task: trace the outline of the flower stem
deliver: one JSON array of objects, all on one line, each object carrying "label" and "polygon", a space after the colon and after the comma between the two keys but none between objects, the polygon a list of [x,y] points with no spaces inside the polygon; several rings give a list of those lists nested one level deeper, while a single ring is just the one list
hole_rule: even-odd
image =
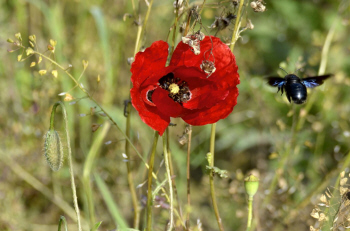
[{"label": "flower stem", "polygon": [[[168,180],[169,189],[170,199],[170,221],[167,230],[169,231],[173,228],[174,224],[173,219],[173,194],[172,181],[170,169],[169,159],[169,155],[168,151],[167,142],[168,133],[167,131],[164,136],[163,134],[163,151],[165,163],[166,168],[166,172]],[[168,127],[167,130],[168,131]]]},{"label": "flower stem", "polygon": [[[128,161],[126,162],[127,170],[127,176],[129,188],[131,194],[134,212],[134,220],[133,227],[138,230],[140,218],[140,213],[138,203],[137,195],[135,190],[133,177],[131,171],[131,167],[129,159],[130,153],[130,143],[126,141],[125,146],[125,153],[128,158]],[[152,0],[148,8],[145,19],[142,25],[143,26],[138,26],[137,36],[136,39],[134,51],[134,57],[135,57],[140,48],[141,44],[141,39],[144,33],[145,29],[152,6],[153,2],[153,0]],[[130,137],[131,125],[131,115],[130,117],[131,109],[131,104],[132,103],[128,102],[126,108],[126,130],[125,134],[128,138]],[[132,0],[134,13],[136,17],[135,3]],[[130,89],[132,88],[132,84],[130,81]],[[129,94],[129,96],[129,102],[131,99]]]},{"label": "flower stem", "polygon": [[[169,55],[170,58],[171,56],[174,51],[175,44],[176,30],[177,25],[178,21],[178,7],[176,7],[175,10],[176,11],[175,14],[175,20],[173,28],[173,33],[172,42],[171,51]],[[176,4],[177,4],[179,0],[176,0]]]},{"label": "flower stem", "polygon": [[239,30],[241,23],[242,9],[245,1],[244,0],[240,0],[239,9],[238,7],[237,17],[236,19],[234,28],[232,36],[230,48],[232,52],[233,52],[235,44],[239,37]]},{"label": "flower stem", "polygon": [[[220,231],[223,231],[224,229],[222,223],[222,221],[220,217],[216,199],[215,195],[214,176],[213,169],[211,169],[209,177],[210,185],[210,189],[211,197],[213,205],[214,211],[216,218]],[[214,167],[214,157],[215,141],[215,137],[216,123],[214,123],[211,128],[210,145],[211,160],[209,162],[210,167]]]},{"label": "flower stem", "polygon": [[[134,185],[133,175],[132,174],[130,160],[130,144],[129,142],[125,142],[125,153],[127,157],[126,163],[127,171],[127,178],[133,206],[134,214],[134,218],[133,227],[138,230],[140,218],[140,213],[138,204],[138,200],[136,192]],[[130,138],[130,130],[131,130],[130,126],[131,122],[130,117],[131,108],[131,104],[132,103],[128,102],[127,107],[126,130],[126,136]]]},{"label": "flower stem", "polygon": [[[68,128],[68,122],[67,113],[65,107],[63,103],[59,101],[54,104],[52,111],[55,111],[58,106],[61,106],[62,110],[62,112],[65,124],[66,138],[68,153],[69,169],[71,180],[71,186],[73,197],[74,208],[76,213],[78,226],[78,230],[81,231],[82,231],[81,223],[80,218],[80,213],[78,204],[77,200],[76,187],[74,177],[74,172],[73,167],[71,150],[70,139]],[[52,117],[52,121],[50,121],[50,127],[53,126],[53,115]]]},{"label": "flower stem", "polygon": [[187,211],[186,226],[186,230],[189,231],[190,229],[190,208],[191,204],[190,191],[190,157],[191,147],[192,131],[192,127],[193,126],[189,125],[188,139],[187,156]]},{"label": "flower stem", "polygon": [[252,217],[253,208],[252,210],[253,205],[252,207],[253,203],[253,196],[249,196],[248,201],[248,212],[247,227],[246,231],[248,231],[251,229]]},{"label": "flower stem", "polygon": [[158,139],[159,135],[157,131],[155,131],[153,143],[152,150],[149,161],[148,183],[147,200],[147,231],[152,231],[152,206],[153,202],[152,193],[152,176],[154,164],[155,155],[157,144]]}]

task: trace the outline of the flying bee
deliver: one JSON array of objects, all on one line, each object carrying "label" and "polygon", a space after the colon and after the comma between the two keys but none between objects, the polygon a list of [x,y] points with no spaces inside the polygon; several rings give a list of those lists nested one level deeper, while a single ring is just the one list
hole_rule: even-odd
[{"label": "flying bee", "polygon": [[333,75],[329,74],[304,78],[300,78],[294,74],[290,74],[286,73],[288,74],[283,78],[279,77],[267,77],[268,82],[266,82],[270,85],[274,87],[278,87],[278,89],[277,94],[281,89],[281,96],[285,90],[288,101],[291,103],[291,99],[295,104],[301,104],[305,102],[307,98],[307,89],[305,88],[313,88],[323,84],[324,80],[325,80]]}]

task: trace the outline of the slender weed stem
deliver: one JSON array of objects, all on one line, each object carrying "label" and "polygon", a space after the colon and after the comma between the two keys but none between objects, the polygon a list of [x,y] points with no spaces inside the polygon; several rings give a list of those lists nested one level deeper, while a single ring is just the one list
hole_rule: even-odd
[{"label": "slender weed stem", "polygon": [[[74,208],[76,213],[78,226],[78,231],[82,231],[81,223],[80,218],[80,212],[77,200],[76,187],[74,177],[74,173],[72,159],[71,147],[70,142],[70,138],[69,134],[67,113],[65,107],[63,103],[59,101],[54,104],[52,111],[55,111],[58,106],[61,106],[65,125],[66,137],[67,146],[68,150],[68,159],[69,169],[71,180],[71,186],[73,197]],[[50,127],[53,126],[53,118],[51,122],[50,120]]]},{"label": "slender weed stem", "polygon": [[[133,227],[138,230],[140,219],[140,212],[139,208],[137,195],[135,190],[133,176],[131,171],[130,156],[130,142],[126,142],[125,145],[125,153],[127,157],[128,158],[126,162],[127,170],[127,176],[129,188],[131,194],[134,212],[134,218]],[[152,6],[153,2],[153,0],[152,0],[148,8],[145,19],[142,25],[143,26],[138,26],[137,34],[134,51],[134,57],[136,56],[137,52],[139,52],[141,44],[141,39],[144,33],[145,29]],[[131,105],[130,101],[131,99],[129,94],[129,101],[126,107],[127,114],[126,115],[126,131],[125,133],[126,137],[130,138],[131,124]],[[134,14],[135,18],[136,16],[136,10],[135,5],[133,0],[132,2]],[[132,84],[130,81],[130,89],[132,88]]]},{"label": "slender weed stem", "polygon": [[[215,194],[214,177],[213,169],[211,169],[209,174],[210,188],[211,197],[213,205],[214,211],[216,218],[220,231],[223,231],[224,229],[222,223],[221,217],[220,217],[217,203]],[[211,159],[209,162],[210,167],[214,167],[214,159],[215,141],[215,137],[216,123],[213,123],[211,128],[210,145],[210,149]]]},{"label": "slender weed stem", "polygon": [[148,182],[147,201],[147,231],[152,231],[152,209],[153,205],[152,188],[152,176],[154,164],[155,155],[157,144],[158,139],[159,135],[157,131],[155,131],[154,136],[153,144],[151,153],[149,161],[149,165]]},{"label": "slender weed stem", "polygon": [[233,52],[235,44],[239,37],[239,30],[241,23],[242,9],[245,1],[243,0],[241,0],[239,4],[238,13],[237,11],[237,16],[233,32],[230,47],[231,51]]},{"label": "slender weed stem", "polygon": [[[169,155],[168,151],[167,142],[168,132],[166,132],[164,136],[163,134],[163,151],[166,169],[166,173],[168,181],[170,198],[170,221],[167,230],[169,231],[173,228],[174,224],[173,217],[173,209],[174,211],[173,204],[173,194],[172,179],[170,169],[169,159]],[[168,131],[168,128],[167,129]]]},{"label": "slender weed stem", "polygon": [[186,226],[186,230],[189,231],[190,229],[190,208],[191,204],[190,189],[190,157],[191,149],[192,131],[192,127],[193,126],[189,125],[188,139],[187,156],[187,211]]},{"label": "slender weed stem", "polygon": [[249,231],[251,228],[252,219],[253,207],[253,197],[251,196],[249,196],[248,201],[248,212],[247,227],[246,231]]}]

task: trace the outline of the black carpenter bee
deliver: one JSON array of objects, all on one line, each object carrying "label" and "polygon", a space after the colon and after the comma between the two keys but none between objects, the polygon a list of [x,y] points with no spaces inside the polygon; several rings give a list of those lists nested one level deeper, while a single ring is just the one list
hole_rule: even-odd
[{"label": "black carpenter bee", "polygon": [[285,90],[287,98],[290,103],[291,103],[291,99],[295,104],[301,104],[305,102],[307,98],[307,89],[305,88],[313,88],[323,84],[324,80],[325,80],[333,75],[331,74],[323,75],[304,78],[300,78],[294,74],[290,74],[286,73],[288,74],[283,78],[279,77],[267,77],[268,83],[270,85],[275,87],[279,87],[278,88],[277,94],[281,89],[281,96]]}]

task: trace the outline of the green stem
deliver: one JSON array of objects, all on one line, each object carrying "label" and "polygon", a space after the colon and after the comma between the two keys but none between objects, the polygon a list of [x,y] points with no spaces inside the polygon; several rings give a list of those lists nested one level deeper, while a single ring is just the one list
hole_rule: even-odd
[{"label": "green stem", "polygon": [[[176,29],[178,21],[178,8],[174,8],[176,9],[175,18],[175,20],[173,28],[173,33],[172,42],[171,51],[169,55],[170,58],[174,50],[175,45]],[[176,0],[176,5],[178,2],[178,0]]]},{"label": "green stem", "polygon": [[[131,172],[131,167],[129,159],[130,153],[130,143],[126,141],[125,146],[125,153],[127,157],[128,158],[126,162],[127,170],[127,176],[129,188],[131,194],[134,212],[134,222],[133,227],[138,230],[140,219],[140,212],[138,204],[138,200],[134,184],[133,176]],[[142,25],[142,27],[138,26],[137,34],[134,51],[134,57],[135,57],[140,48],[141,44],[141,39],[145,30],[153,2],[153,0],[152,1],[148,8],[145,19]],[[125,132],[126,137],[130,138],[131,124],[131,115],[130,117],[131,109],[131,103],[129,102],[126,109],[127,113],[126,117],[126,134]],[[132,1],[133,9],[135,17],[136,13],[134,1]],[[132,88],[132,84],[130,81],[130,89]],[[130,95],[129,96],[129,100],[131,100]]]},{"label": "green stem", "polygon": [[[210,172],[209,178],[210,184],[210,189],[211,197],[213,205],[214,211],[216,218],[220,231],[223,231],[224,229],[222,223],[221,217],[220,217],[217,203],[215,193],[214,178],[214,174],[212,169]],[[214,123],[211,128],[210,145],[211,161],[209,161],[209,163],[210,167],[214,167],[214,159],[215,141],[215,137],[216,123]]]},{"label": "green stem", "polygon": [[190,157],[191,147],[192,131],[192,127],[193,126],[189,125],[188,139],[187,156],[187,211],[186,226],[186,230],[189,231],[190,229],[190,208],[191,204],[190,191]]},{"label": "green stem", "polygon": [[235,44],[239,37],[239,30],[241,23],[242,9],[244,4],[244,0],[240,0],[239,9],[238,7],[237,17],[236,19],[234,28],[232,36],[230,48],[232,52],[233,52]]},{"label": "green stem", "polygon": [[61,231],[61,227],[62,223],[63,222],[65,230],[66,231],[68,231],[67,224],[66,220],[64,216],[60,216],[58,228],[58,231]]},{"label": "green stem", "polygon": [[[127,173],[127,177],[129,188],[131,195],[134,213],[134,218],[133,227],[138,230],[140,219],[140,211],[139,209],[138,200],[134,184],[133,176],[132,174],[130,160],[130,144],[129,142],[125,142],[125,153],[127,157],[126,161]],[[131,124],[130,114],[131,112],[131,104],[132,103],[128,102],[127,107],[126,129],[126,136],[130,138]]]},{"label": "green stem", "polygon": [[[173,227],[174,226],[173,221],[173,194],[172,181],[170,169],[169,159],[169,155],[167,146],[167,142],[168,132],[166,132],[164,136],[163,134],[163,151],[165,163],[166,168],[166,172],[168,181],[170,198],[170,221],[167,230],[170,231]],[[168,131],[168,128],[167,129]]]},{"label": "green stem", "polygon": [[148,183],[147,200],[147,231],[152,231],[152,206],[153,202],[152,191],[152,176],[154,164],[155,155],[157,144],[158,139],[159,135],[157,131],[155,131],[155,133],[153,143],[152,150],[149,161]]},{"label": "green stem", "polygon": [[[78,231],[82,231],[81,223],[80,218],[80,213],[77,200],[76,187],[74,177],[74,172],[73,167],[71,150],[70,139],[68,128],[68,122],[67,113],[65,107],[63,103],[59,101],[55,103],[52,110],[53,111],[55,111],[58,106],[61,106],[62,110],[62,112],[65,123],[66,138],[68,151],[69,170],[71,179],[71,187],[73,195],[73,199],[74,207],[76,213],[78,226]],[[51,117],[50,124],[50,128],[53,128],[53,125],[54,113],[52,112]]]},{"label": "green stem", "polygon": [[252,207],[253,203],[253,196],[249,196],[248,201],[248,212],[247,227],[246,231],[249,231],[251,228],[252,218],[253,208],[252,210],[253,205]]},{"label": "green stem", "polygon": [[151,0],[149,3],[149,4],[146,14],[142,27],[141,32],[140,30],[140,35],[139,35],[137,40],[135,53],[137,53],[136,51],[139,51],[141,46],[141,44],[140,40],[143,36],[145,32],[145,27],[148,21],[151,10],[153,4],[153,0]]}]

